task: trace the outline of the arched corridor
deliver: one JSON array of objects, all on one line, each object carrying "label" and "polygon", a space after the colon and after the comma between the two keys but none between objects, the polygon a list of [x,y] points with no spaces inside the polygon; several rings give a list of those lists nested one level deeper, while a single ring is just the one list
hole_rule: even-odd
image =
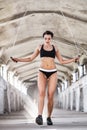
[{"label": "arched corridor", "polygon": [[[87,101],[86,103],[87,97],[87,23],[87,0],[34,0],[18,0],[20,1],[14,0],[1,0],[0,3],[0,130],[11,130],[18,129],[16,130],[39,129],[45,130],[49,129],[56,130],[58,129],[63,130],[79,130],[87,130]],[[40,64],[40,56],[31,62],[19,62],[17,63],[12,61],[10,57],[25,58],[31,55],[39,44],[43,44],[43,33],[47,30],[51,30],[54,34],[52,41],[52,43],[57,46],[60,51],[62,57],[66,60],[79,56],[79,62],[74,62],[67,64],[61,64],[55,57],[55,61],[57,72],[57,84],[55,93],[54,98],[54,109],[52,115],[52,117],[54,124],[53,126],[46,126],[47,106],[47,94],[46,92],[45,102],[44,113],[43,111],[44,122],[43,126],[39,126],[35,124],[35,118],[38,112],[38,94],[37,77]]]}]

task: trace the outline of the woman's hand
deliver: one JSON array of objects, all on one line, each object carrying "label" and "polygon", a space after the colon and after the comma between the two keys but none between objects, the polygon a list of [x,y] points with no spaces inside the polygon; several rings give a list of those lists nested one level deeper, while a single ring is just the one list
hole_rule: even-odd
[{"label": "woman's hand", "polygon": [[75,60],[75,62],[78,62],[80,57],[76,57]]},{"label": "woman's hand", "polygon": [[10,57],[12,60],[13,61],[17,63],[18,61],[18,59],[16,58]]}]

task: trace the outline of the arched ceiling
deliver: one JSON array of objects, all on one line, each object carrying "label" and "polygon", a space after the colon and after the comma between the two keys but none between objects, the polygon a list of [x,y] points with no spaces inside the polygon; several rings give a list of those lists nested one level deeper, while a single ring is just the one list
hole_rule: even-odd
[{"label": "arched ceiling", "polygon": [[[43,43],[43,40],[42,35],[44,31],[49,30],[53,31],[54,32],[54,36],[53,43],[57,45],[59,49],[62,56],[66,59],[68,59],[76,56],[79,54],[86,53],[87,49],[87,0],[18,0],[20,1],[14,0],[0,0],[0,64],[4,63],[8,66],[8,70],[13,71],[15,71],[15,75],[19,75],[18,76],[20,80],[29,82],[36,81],[37,75],[38,70],[40,62],[39,63],[40,59],[38,56],[33,62],[29,63],[15,63],[10,60],[10,56],[17,57],[26,57],[33,53],[34,50],[37,45]],[[61,65],[56,59],[55,61],[57,66],[58,72],[58,78],[60,79],[67,78],[67,73],[71,73],[73,70],[76,63],[72,63],[67,65]]]}]

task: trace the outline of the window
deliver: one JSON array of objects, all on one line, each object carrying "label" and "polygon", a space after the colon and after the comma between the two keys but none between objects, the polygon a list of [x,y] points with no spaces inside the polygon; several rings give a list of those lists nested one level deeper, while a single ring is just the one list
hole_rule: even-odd
[{"label": "window", "polygon": [[87,64],[84,64],[83,67],[83,75],[86,75],[87,73]]}]

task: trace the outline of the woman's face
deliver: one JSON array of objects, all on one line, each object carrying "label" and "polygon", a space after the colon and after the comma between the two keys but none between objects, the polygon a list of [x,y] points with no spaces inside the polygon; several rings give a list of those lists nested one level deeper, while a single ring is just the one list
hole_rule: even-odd
[{"label": "woman's face", "polygon": [[50,43],[52,39],[51,35],[46,34],[45,36],[44,34],[44,37],[45,43],[49,44]]}]

